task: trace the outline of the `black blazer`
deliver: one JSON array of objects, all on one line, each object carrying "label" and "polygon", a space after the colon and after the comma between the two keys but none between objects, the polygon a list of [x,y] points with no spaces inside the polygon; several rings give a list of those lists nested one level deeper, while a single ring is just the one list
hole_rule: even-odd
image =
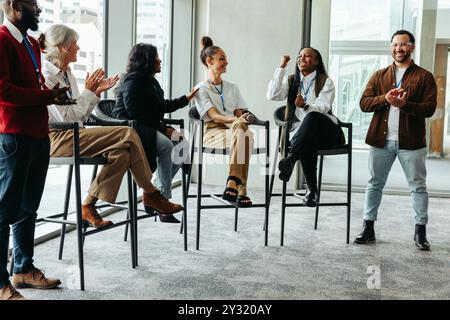
[{"label": "black blazer", "polygon": [[117,99],[116,104],[113,110],[113,117],[120,119],[128,119],[137,121],[137,131],[142,141],[148,161],[153,172],[157,169],[156,158],[156,132],[158,131],[165,134],[167,126],[164,121],[164,115],[175,111],[187,105],[189,101],[185,96],[172,100],[164,99],[164,92],[159,83],[154,76],[150,76],[139,73],[130,73],[123,78],[117,92]]}]

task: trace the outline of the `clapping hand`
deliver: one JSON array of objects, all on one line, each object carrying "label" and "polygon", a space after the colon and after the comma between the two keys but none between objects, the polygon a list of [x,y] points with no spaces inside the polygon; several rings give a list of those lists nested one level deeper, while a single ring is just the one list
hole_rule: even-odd
[{"label": "clapping hand", "polygon": [[386,101],[391,105],[398,108],[402,108],[406,105],[407,101],[407,92],[403,89],[393,89],[387,93],[385,97]]},{"label": "clapping hand", "polygon": [[76,100],[70,98],[67,94],[68,90],[69,92],[69,87],[59,88],[59,84],[58,82],[52,90],[51,89],[53,99],[51,104],[60,105],[69,105],[76,104]]},{"label": "clapping hand", "polygon": [[116,85],[120,78],[118,75],[115,75],[115,76],[105,79],[103,78],[100,83],[96,91],[97,96],[100,96],[101,93],[108,90]]},{"label": "clapping hand", "polygon": [[105,77],[105,73],[103,69],[100,68],[95,70],[92,74],[87,73],[85,81],[85,88],[89,90],[94,93],[97,93],[97,90],[104,79]]}]

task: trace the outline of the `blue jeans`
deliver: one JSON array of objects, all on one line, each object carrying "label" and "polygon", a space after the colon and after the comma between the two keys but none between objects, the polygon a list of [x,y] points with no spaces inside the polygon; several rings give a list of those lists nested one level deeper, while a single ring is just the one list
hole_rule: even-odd
[{"label": "blue jeans", "polygon": [[171,140],[165,135],[157,131],[156,144],[157,166],[155,174],[155,185],[161,192],[164,197],[168,199],[172,199],[172,180],[186,159],[184,159],[188,153],[186,150],[190,150],[186,140],[182,140],[181,142],[175,142]]},{"label": "blue jeans", "polygon": [[10,231],[10,225],[12,225],[12,230],[14,261],[14,273],[27,273],[32,268],[34,249],[34,243],[35,223],[45,183],[49,161],[50,144],[48,138],[42,139],[35,139],[19,135],[9,134],[0,134],[0,288],[9,283],[9,275],[7,269],[8,246]]},{"label": "blue jeans", "polygon": [[410,189],[413,208],[415,216],[415,223],[419,225],[426,225],[428,222],[428,195],[426,183],[426,177],[427,173],[425,164],[426,148],[415,150],[399,150],[398,141],[388,141],[383,149],[371,147],[369,159],[369,169],[371,176],[366,189],[364,208],[364,220],[373,221],[377,220],[378,210],[381,202],[383,189],[394,161],[398,157]]}]

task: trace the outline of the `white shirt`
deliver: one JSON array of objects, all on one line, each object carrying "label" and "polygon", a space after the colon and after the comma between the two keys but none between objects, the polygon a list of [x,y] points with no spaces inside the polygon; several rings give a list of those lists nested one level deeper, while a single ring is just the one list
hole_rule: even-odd
[{"label": "white shirt", "polygon": [[48,60],[44,59],[42,71],[45,78],[45,83],[48,88],[53,88],[58,82],[60,88],[69,86],[71,91],[71,98],[76,99],[77,104],[71,105],[66,105],[62,106],[56,105],[48,105],[49,118],[49,122],[78,122],[82,128],[83,126],[83,122],[88,119],[89,116],[92,112],[95,106],[100,100],[98,96],[90,90],[86,89],[80,94],[76,79],[70,70],[70,68],[67,69],[67,77],[68,83],[66,82],[63,71]]},{"label": "white shirt", "polygon": [[[197,84],[195,88],[199,88],[199,90],[195,96],[194,99],[196,106],[201,118],[207,122],[213,121],[206,113],[212,108],[215,107],[222,116],[234,117],[234,111],[238,109],[247,110],[247,106],[237,85],[233,83],[223,80],[221,85],[213,85],[210,79]],[[223,98],[222,100],[220,92],[222,93]]]},{"label": "white shirt", "polygon": [[[322,90],[318,96],[315,95],[315,79],[318,72],[315,71],[307,76],[300,75],[303,86],[302,95],[309,107],[306,111],[300,108],[296,108],[295,116],[301,121],[294,123],[290,133],[290,139],[294,136],[301,124],[301,123],[308,113],[313,112],[318,112],[322,113],[331,119],[336,124],[338,123],[337,118],[328,113],[332,108],[335,97],[335,87],[333,82],[329,77],[326,81]],[[285,68],[277,68],[272,79],[269,84],[266,96],[269,100],[276,101],[283,101],[288,98],[289,90],[288,78],[285,74]]]},{"label": "white shirt", "polygon": [[[395,140],[393,141],[399,140],[399,125],[400,113],[400,109],[391,105],[390,108],[388,119],[388,132],[386,140]],[[401,88],[401,83],[404,75],[407,69],[407,68],[395,68],[396,87]]]},{"label": "white shirt", "polygon": [[[23,40],[23,36],[19,29],[5,17],[3,21],[3,24],[17,41],[21,44]],[[32,45],[31,41],[30,44]]]}]

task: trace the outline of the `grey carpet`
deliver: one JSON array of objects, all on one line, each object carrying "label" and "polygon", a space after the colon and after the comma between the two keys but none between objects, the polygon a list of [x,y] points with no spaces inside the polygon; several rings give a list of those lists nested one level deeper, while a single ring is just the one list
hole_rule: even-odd
[{"label": "grey carpet", "polygon": [[[46,270],[48,276],[61,278],[63,284],[60,290],[46,291],[28,289],[20,291],[27,297],[33,299],[149,299],[186,299],[190,300],[215,299],[247,299],[251,300],[268,299],[364,299],[450,299],[450,264],[449,217],[450,199],[430,199],[430,224],[428,228],[428,238],[432,246],[432,252],[422,252],[415,250],[413,242],[414,225],[409,197],[385,196],[376,227],[377,245],[361,246],[345,243],[345,208],[322,208],[319,220],[319,230],[313,230],[314,210],[306,208],[292,208],[287,211],[285,246],[280,248],[280,198],[273,198],[270,216],[269,247],[264,247],[264,234],[262,230],[264,218],[264,209],[241,209],[238,233],[233,232],[234,209],[203,211],[202,220],[200,251],[195,251],[195,200],[189,200],[188,232],[189,252],[183,252],[183,238],[179,233],[179,225],[155,223],[152,218],[139,221],[139,268],[131,269],[130,244],[123,241],[123,227],[88,237],[85,246],[86,292],[79,291],[75,233],[68,233],[63,260],[57,260],[58,238],[35,247],[36,266]],[[353,194],[351,241],[361,228],[361,213],[363,194]],[[369,289],[367,283],[372,275],[367,273],[369,267],[380,268],[380,289]],[[324,193],[325,200],[339,200],[345,198],[345,193]],[[254,200],[263,200],[263,192],[254,192]],[[124,212],[112,215],[112,221],[123,218]],[[220,188],[208,187],[206,191],[222,192]],[[181,200],[179,188],[174,199]]]}]

